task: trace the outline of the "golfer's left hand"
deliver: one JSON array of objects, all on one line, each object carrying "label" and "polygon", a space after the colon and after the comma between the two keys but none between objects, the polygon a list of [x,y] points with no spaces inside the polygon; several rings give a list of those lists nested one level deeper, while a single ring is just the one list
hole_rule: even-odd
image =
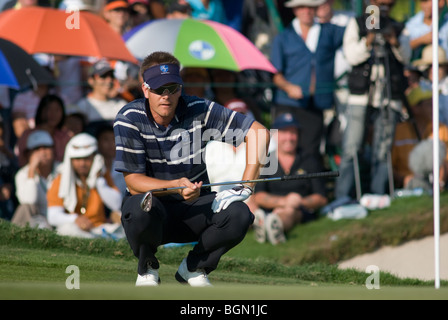
[{"label": "golfer's left hand", "polygon": [[230,204],[236,201],[243,201],[247,199],[254,191],[249,187],[241,184],[231,189],[225,190],[218,193],[212,204],[212,210],[216,213],[226,209]]}]

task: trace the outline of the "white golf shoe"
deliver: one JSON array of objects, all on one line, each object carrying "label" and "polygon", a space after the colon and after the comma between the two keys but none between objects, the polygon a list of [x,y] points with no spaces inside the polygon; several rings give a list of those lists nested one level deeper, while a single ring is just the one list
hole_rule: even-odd
[{"label": "white golf shoe", "polygon": [[148,266],[148,268],[147,272],[142,275],[138,274],[138,275],[135,286],[158,286],[160,282],[159,273],[158,274],[158,269],[152,269],[152,268]]},{"label": "white golf shoe", "polygon": [[201,269],[197,269],[196,271],[192,272],[188,271],[187,265],[186,258],[184,258],[178,269],[175,276],[176,280],[182,283],[188,283],[190,286],[195,287],[201,287],[212,286],[207,277],[207,275],[205,271]]}]

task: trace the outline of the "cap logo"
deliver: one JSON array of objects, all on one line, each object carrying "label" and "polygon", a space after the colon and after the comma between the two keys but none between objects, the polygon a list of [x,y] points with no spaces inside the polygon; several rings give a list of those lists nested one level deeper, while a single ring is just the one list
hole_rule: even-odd
[{"label": "cap logo", "polygon": [[161,70],[162,74],[168,73],[169,72],[169,68],[168,65],[161,65],[160,68],[160,72]]}]

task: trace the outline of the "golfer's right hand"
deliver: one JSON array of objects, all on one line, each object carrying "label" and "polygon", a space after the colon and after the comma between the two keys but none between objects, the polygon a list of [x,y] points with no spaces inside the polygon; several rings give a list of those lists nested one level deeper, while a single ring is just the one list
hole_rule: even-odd
[{"label": "golfer's right hand", "polygon": [[179,193],[184,199],[185,200],[193,200],[199,197],[201,188],[203,183],[202,181],[200,182],[192,182],[188,179],[186,178],[183,178],[179,179],[179,187],[185,187],[187,188],[179,189]]}]

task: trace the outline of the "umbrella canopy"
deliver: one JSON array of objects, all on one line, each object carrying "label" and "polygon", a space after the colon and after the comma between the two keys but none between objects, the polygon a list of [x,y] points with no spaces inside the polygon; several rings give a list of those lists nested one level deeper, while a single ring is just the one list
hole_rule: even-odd
[{"label": "umbrella canopy", "polygon": [[137,63],[135,57],[130,53],[121,37],[99,16],[86,11],[78,11],[66,13],[65,11],[46,7],[31,7],[18,10],[6,10],[0,14],[0,36],[17,44],[29,53],[43,53],[78,56],[87,56],[126,61]]},{"label": "umbrella canopy", "polygon": [[167,51],[176,56],[184,67],[199,67],[225,69],[235,71],[239,71],[248,69],[263,70],[273,73],[277,71],[270,62],[255,46],[251,41],[234,29],[228,26],[214,21],[193,19],[160,19],[151,21],[128,32],[124,36],[127,46],[136,58],[142,60],[153,51]]},{"label": "umbrella canopy", "polygon": [[11,88],[18,89],[24,88],[30,86],[34,86],[38,83],[51,83],[55,80],[50,73],[36,62],[33,57],[26,52],[21,48],[10,41],[0,38],[0,84]]}]

